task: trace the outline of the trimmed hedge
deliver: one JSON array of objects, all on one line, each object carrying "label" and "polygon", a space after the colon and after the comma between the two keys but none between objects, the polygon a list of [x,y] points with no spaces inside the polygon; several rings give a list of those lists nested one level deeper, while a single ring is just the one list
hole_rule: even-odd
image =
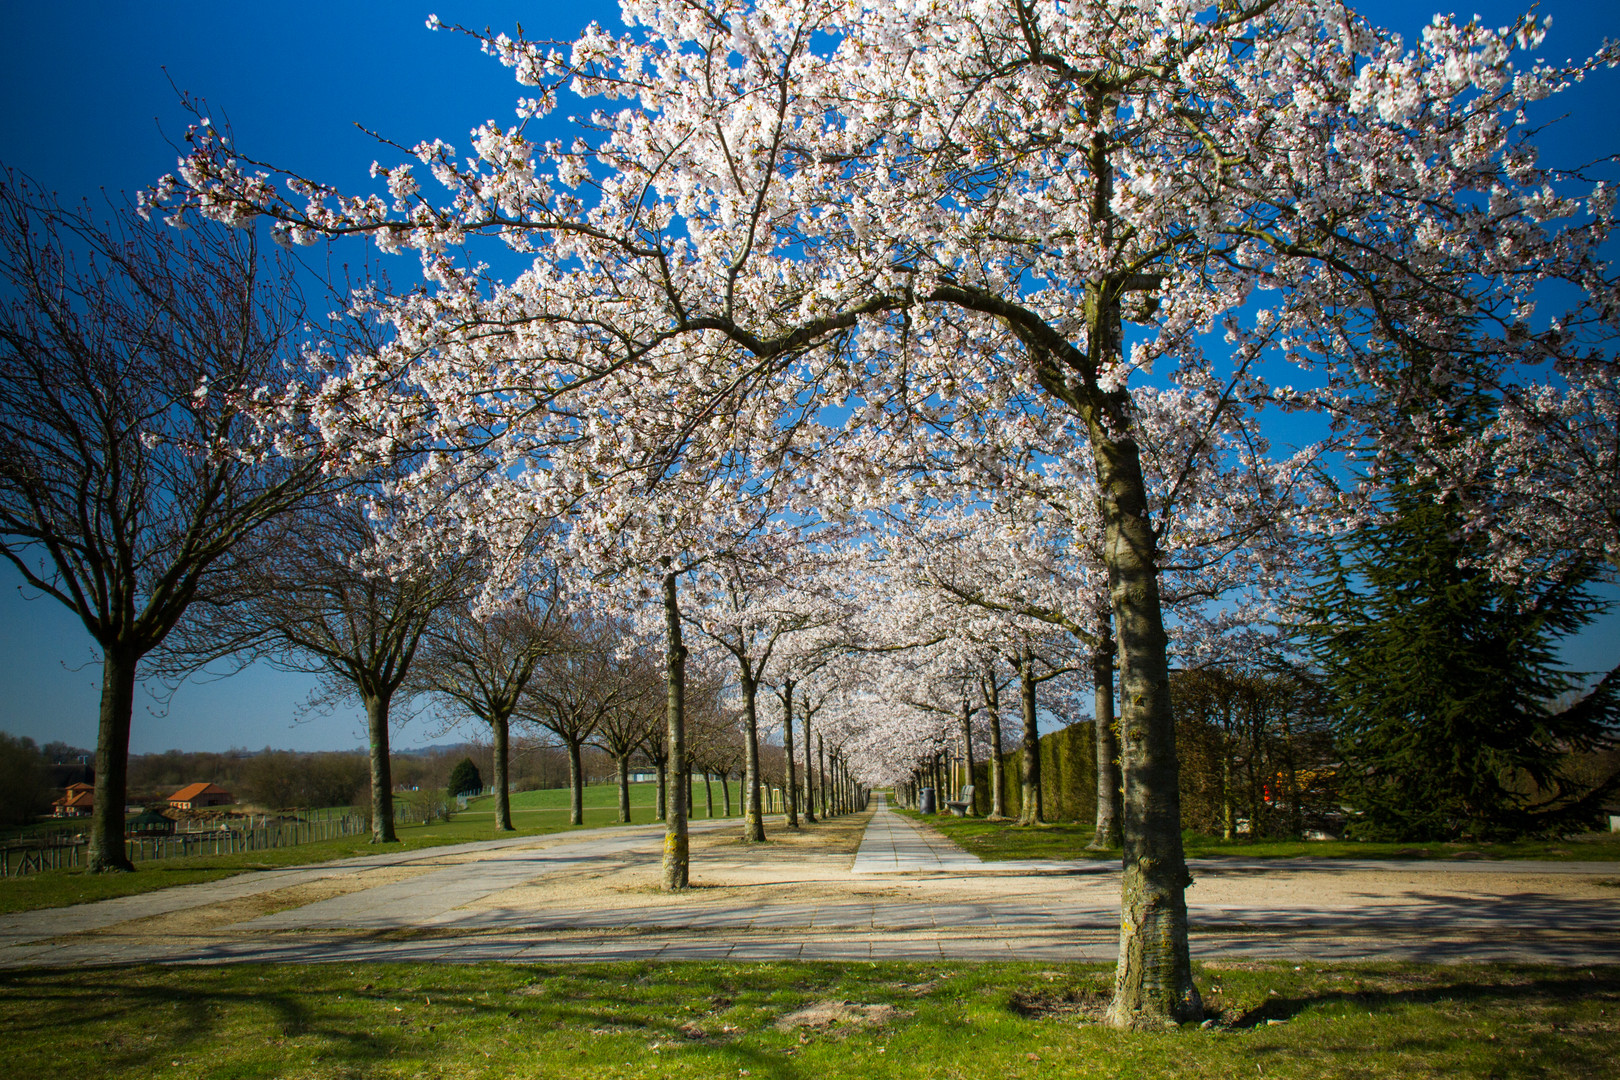
[{"label": "trimmed hedge", "polygon": [[[1048,822],[1094,823],[1096,811],[1096,766],[1095,743],[1091,720],[1070,724],[1039,739],[1043,793],[1043,817]],[[1017,817],[1021,811],[1023,753],[1021,747],[1003,754],[1004,810],[1009,817]],[[979,813],[988,813],[991,805],[991,768],[988,762],[975,765],[975,783],[979,797],[975,799]]]}]

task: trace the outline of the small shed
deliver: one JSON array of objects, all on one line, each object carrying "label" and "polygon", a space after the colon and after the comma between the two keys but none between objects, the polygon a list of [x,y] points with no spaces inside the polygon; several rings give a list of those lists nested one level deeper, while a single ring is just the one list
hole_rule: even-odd
[{"label": "small shed", "polygon": [[173,834],[175,827],[175,821],[155,809],[147,808],[126,823],[126,831],[133,835],[160,835]]}]

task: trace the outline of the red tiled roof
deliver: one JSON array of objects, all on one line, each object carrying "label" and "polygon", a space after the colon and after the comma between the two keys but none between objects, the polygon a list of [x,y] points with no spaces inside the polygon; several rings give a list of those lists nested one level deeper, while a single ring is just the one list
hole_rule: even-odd
[{"label": "red tiled roof", "polygon": [[178,802],[189,802],[194,801],[205,794],[213,794],[230,795],[226,790],[211,783],[194,783],[183,788],[168,797],[167,801],[171,803]]}]

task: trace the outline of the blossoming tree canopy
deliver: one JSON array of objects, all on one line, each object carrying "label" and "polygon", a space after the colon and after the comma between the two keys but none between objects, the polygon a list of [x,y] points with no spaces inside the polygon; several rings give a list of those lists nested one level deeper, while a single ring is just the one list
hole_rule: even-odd
[{"label": "blossoming tree canopy", "polygon": [[[1237,421],[1262,402],[1317,408],[1411,449],[1433,443],[1428,399],[1463,359],[1504,397],[1503,421],[1545,436],[1505,440],[1508,454],[1614,426],[1613,279],[1600,248],[1614,221],[1610,191],[1537,164],[1527,109],[1615,58],[1615,48],[1563,67],[1524,59],[1545,31],[1528,17],[1500,29],[1438,17],[1412,46],[1332,0],[1102,2],[859,0],[625,2],[625,34],[592,27],[568,47],[496,36],[484,42],[532,91],[513,126],[482,125],[465,160],[443,141],[419,145],[413,162],[379,169],[389,194],[353,196],[252,163],[212,126],[197,126],[179,174],[157,186],[154,202],[237,221],[269,213],[290,240],[355,231],[421,254],[427,290],[381,301],[398,338],[334,378],[315,403],[334,431],[409,427],[441,445],[479,451],[438,459],[441,470],[529,476],[523,513],[614,505],[602,448],[638,439],[637,482],[662,478],[676,460],[700,474],[735,455],[805,475],[805,500],[838,505],[882,464],[851,450],[850,430],[950,432],[966,418],[1065,410],[1084,430],[1101,505],[1102,546],[1123,668],[1125,902],[1114,1020],[1128,1025],[1201,1014],[1189,967],[1158,550],[1140,449],[1184,418],[1140,406],[1150,379],[1221,389]],[[1562,504],[1530,490],[1519,503],[1554,515],[1568,543],[1612,557],[1618,546],[1614,485],[1587,484]],[[465,239],[495,235],[532,262],[506,282],[458,260]],[[530,141],[525,131],[570,92],[600,102],[571,140]],[[1262,369],[1290,363],[1309,372],[1309,391],[1267,381]],[[1493,476],[1511,496],[1528,472],[1512,457]],[[414,389],[407,401],[375,390],[403,374]],[[1225,347],[1199,347],[1217,329]]]}]

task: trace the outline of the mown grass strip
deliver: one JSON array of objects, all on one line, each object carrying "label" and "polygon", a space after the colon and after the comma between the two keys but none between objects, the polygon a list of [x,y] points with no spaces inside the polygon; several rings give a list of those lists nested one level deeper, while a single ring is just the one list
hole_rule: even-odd
[{"label": "mown grass strip", "polygon": [[[1531,840],[1506,843],[1449,843],[1403,844],[1347,841],[1226,841],[1190,832],[1184,835],[1184,847],[1188,858],[1238,857],[1268,859],[1309,858],[1350,859],[1525,859],[1555,861],[1620,861],[1620,833],[1594,832],[1551,841]],[[1058,823],[1029,827],[1006,821],[919,814],[909,809],[897,811],[934,827],[965,850],[987,861],[1037,859],[1090,859],[1117,860],[1120,852],[1096,852],[1085,850],[1095,830],[1088,824]]]},{"label": "mown grass strip", "polygon": [[145,967],[0,972],[0,1022],[12,1069],[22,1077],[356,1078],[681,1077],[841,1078],[1193,1077],[1408,1078],[1414,1076],[1611,1077],[1620,1037],[1620,968],[1379,965],[1375,966],[1203,965],[1198,977],[1222,1021],[1209,1028],[1126,1034],[1088,1020],[1105,997],[1112,971],[1092,964],[748,963],[690,962],[550,965],[372,965]]}]

